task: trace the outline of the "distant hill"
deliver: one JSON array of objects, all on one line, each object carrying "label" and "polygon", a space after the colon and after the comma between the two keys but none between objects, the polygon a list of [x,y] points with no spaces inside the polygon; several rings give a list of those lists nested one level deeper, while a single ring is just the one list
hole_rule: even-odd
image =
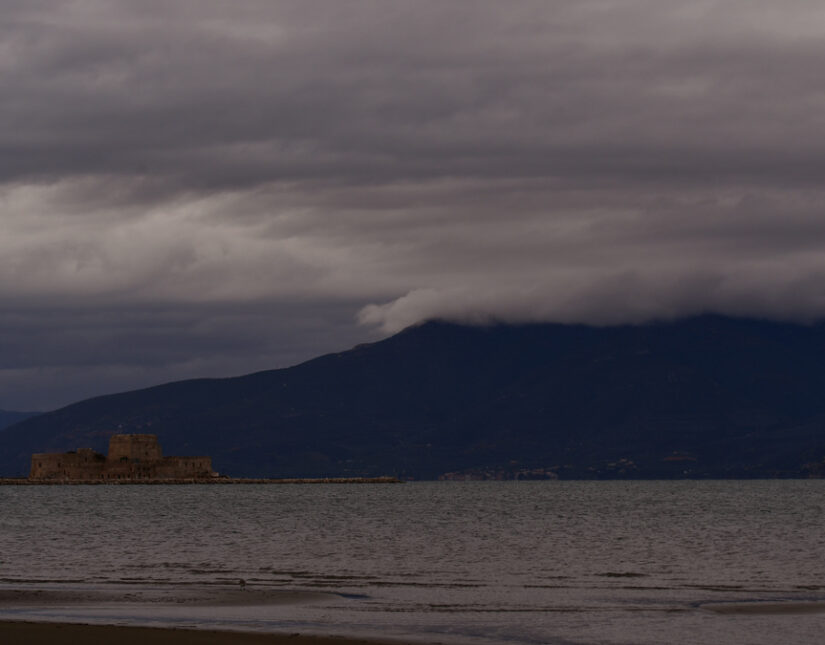
[{"label": "distant hill", "polygon": [[26,412],[14,411],[0,410],[0,431],[9,426],[31,417],[36,416],[39,412]]},{"label": "distant hill", "polygon": [[417,478],[454,477],[545,478],[818,476],[825,473],[825,325],[807,326],[709,316],[668,323],[600,328],[551,324],[479,327],[433,322],[415,326],[385,340],[316,359],[294,367],[228,379],[192,380],[88,400],[23,421],[3,432],[0,447],[0,475],[26,475],[31,452],[92,447],[103,451],[111,433],[146,432],[158,434],[166,455],[211,454],[216,470],[238,476],[394,475]]}]

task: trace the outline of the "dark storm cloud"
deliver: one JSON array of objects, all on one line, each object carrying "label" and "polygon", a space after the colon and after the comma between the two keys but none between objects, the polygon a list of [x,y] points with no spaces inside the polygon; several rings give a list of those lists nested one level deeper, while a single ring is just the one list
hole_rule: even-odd
[{"label": "dark storm cloud", "polygon": [[[6,179],[107,173],[159,176],[183,187],[242,187],[275,180],[383,181],[453,176],[597,176],[704,181],[711,175],[787,174],[788,162],[806,165],[821,158],[822,146],[806,128],[822,124],[810,101],[817,101],[822,46],[817,32],[796,33],[783,13],[757,3],[712,5],[695,16],[668,3],[516,3],[504,12],[494,3],[240,3],[245,11],[225,3],[183,2],[170,9],[167,3],[84,3],[5,10],[4,118],[13,125],[4,137]],[[741,26],[741,13],[776,21],[780,29]]]},{"label": "dark storm cloud", "polygon": [[[4,2],[0,30],[0,292],[3,305],[0,407],[31,407],[33,401],[58,402],[108,389],[202,374],[234,373],[288,363],[433,316],[472,320],[638,321],[705,311],[809,320],[825,314],[824,262],[825,89],[819,72],[825,55],[825,10],[816,2],[705,1],[435,2]],[[28,389],[36,382],[52,384],[40,398]],[[78,386],[59,386],[68,374]]]}]

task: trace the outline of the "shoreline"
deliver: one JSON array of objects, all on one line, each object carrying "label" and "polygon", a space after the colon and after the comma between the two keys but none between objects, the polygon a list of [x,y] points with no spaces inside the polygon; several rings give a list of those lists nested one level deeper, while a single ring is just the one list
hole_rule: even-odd
[{"label": "shoreline", "polygon": [[0,478],[0,486],[30,486],[95,485],[217,485],[282,484],[391,484],[404,483],[400,479],[393,477],[375,477],[323,478],[239,478],[216,477],[212,478],[151,479],[93,480],[34,480],[26,478]]},{"label": "shoreline", "polygon": [[295,633],[272,633],[167,627],[104,625],[94,625],[82,623],[64,623],[0,620],[0,642],[11,645],[143,645],[147,643],[154,645],[414,645],[411,641],[384,640],[367,638]]}]

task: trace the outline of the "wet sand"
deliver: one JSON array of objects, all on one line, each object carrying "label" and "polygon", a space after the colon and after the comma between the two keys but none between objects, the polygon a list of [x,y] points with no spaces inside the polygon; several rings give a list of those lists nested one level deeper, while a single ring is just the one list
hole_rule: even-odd
[{"label": "wet sand", "polygon": [[825,613],[825,602],[817,601],[785,601],[781,602],[739,602],[704,604],[703,608],[718,614],[749,615],[781,615]]},{"label": "wet sand", "polygon": [[[381,645],[380,641],[352,638],[291,634],[272,634],[179,629],[173,628],[135,627],[0,621],[0,643],[7,645],[234,645]],[[400,645],[397,641],[391,645]]]},{"label": "wet sand", "polygon": [[290,591],[247,588],[243,589],[218,586],[212,588],[200,585],[160,587],[114,586],[106,588],[72,588],[62,589],[48,588],[0,589],[0,607],[29,607],[95,605],[99,606],[124,605],[136,606],[145,605],[224,607],[256,605],[285,605],[318,602],[337,597],[336,594],[310,591]]}]

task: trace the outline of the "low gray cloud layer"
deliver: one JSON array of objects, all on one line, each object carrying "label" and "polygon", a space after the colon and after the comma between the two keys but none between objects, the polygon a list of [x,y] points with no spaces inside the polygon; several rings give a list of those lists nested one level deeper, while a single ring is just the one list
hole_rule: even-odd
[{"label": "low gray cloud layer", "polygon": [[45,2],[9,0],[0,10],[0,408],[49,407],[94,394],[192,376],[226,375],[288,364],[399,329],[425,318],[632,322],[708,311],[808,321],[825,316],[825,136],[825,86],[820,69],[825,56],[825,7],[815,2],[709,1],[363,2]]}]

